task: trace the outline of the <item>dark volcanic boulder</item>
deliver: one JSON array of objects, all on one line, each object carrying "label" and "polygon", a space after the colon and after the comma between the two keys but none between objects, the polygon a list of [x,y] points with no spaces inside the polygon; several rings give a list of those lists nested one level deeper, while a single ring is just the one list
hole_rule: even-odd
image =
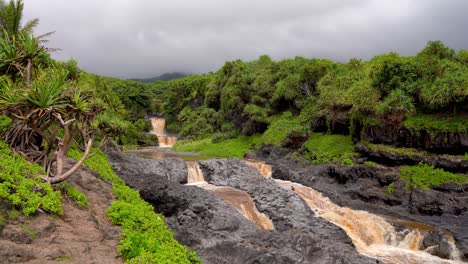
[{"label": "dark volcanic boulder", "polygon": [[[159,178],[163,178],[170,182],[187,183],[187,168],[185,163],[182,159],[176,158],[157,160],[153,160],[143,159],[131,154],[125,154],[121,152],[110,152],[108,155],[113,165],[114,170],[122,177],[122,175],[132,181],[133,184],[137,184],[138,180],[142,185],[146,184],[144,178],[148,177],[152,178],[155,174]],[[136,185],[135,187],[138,191],[142,186]]]}]

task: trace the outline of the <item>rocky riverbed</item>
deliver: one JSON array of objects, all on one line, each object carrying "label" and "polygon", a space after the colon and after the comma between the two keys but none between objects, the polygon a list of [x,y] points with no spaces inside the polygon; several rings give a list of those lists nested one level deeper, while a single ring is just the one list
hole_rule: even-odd
[{"label": "rocky riverbed", "polygon": [[[364,210],[377,214],[429,224],[440,230],[444,230],[453,234],[457,247],[460,251],[460,259],[468,261],[468,185],[444,184],[439,187],[428,190],[412,189],[408,190],[404,188],[404,182],[398,179],[399,172],[397,167],[388,167],[377,165],[342,166],[338,165],[313,165],[305,161],[296,159],[291,153],[283,152],[275,147],[264,147],[254,153],[247,154],[248,158],[264,160],[273,167],[272,177],[295,182],[311,187],[328,197],[336,204],[358,210]],[[444,241],[440,241],[433,254],[446,258],[450,255],[448,247],[444,245]],[[428,244],[432,244],[429,240],[441,236],[439,232],[435,232],[427,238]],[[388,193],[388,185],[394,181],[393,193]]]},{"label": "rocky riverbed", "polygon": [[180,184],[187,182],[181,178],[188,173],[185,164],[181,159],[169,159],[158,161],[141,159],[131,155],[113,152],[109,156],[115,170],[130,186],[140,191],[143,198],[154,205],[156,210],[166,216],[166,221],[175,233],[176,239],[198,252],[204,263],[380,263],[379,261],[358,254],[351,240],[342,229],[321,218],[315,217],[315,213],[293,192],[284,189],[274,184],[273,180],[264,178],[240,160],[231,160],[228,167],[225,160],[204,161],[200,165],[203,171],[207,172],[207,181],[234,187],[248,192],[253,197],[260,212],[265,213],[274,224],[274,230],[260,230],[237,210],[211,192],[195,186]]},{"label": "rocky riverbed", "polygon": [[[198,162],[200,169],[209,184],[239,189],[251,196],[259,212],[267,216],[273,225],[271,230],[259,229],[237,209],[212,191],[192,185],[186,185],[188,172],[186,163],[180,159],[147,160],[128,154],[113,152],[108,155],[115,170],[130,186],[138,190],[144,199],[154,205],[156,210],[166,216],[166,222],[174,232],[177,240],[197,251],[204,263],[381,263],[378,260],[359,254],[349,235],[341,228],[324,218],[317,215],[293,187],[285,188],[272,179],[263,177],[242,159],[215,159]],[[313,165],[297,160],[291,155],[272,148],[264,148],[255,153],[249,154],[248,158],[264,160],[273,167],[272,177],[295,182],[314,188],[339,206],[368,211],[382,216],[391,223],[393,232],[403,240],[408,233],[408,228],[424,229],[423,236],[414,240],[418,242],[415,250],[423,250],[441,258],[435,262],[428,261],[423,263],[445,263],[442,259],[456,258],[467,261],[467,209],[466,186],[447,185],[431,191],[407,191],[397,179],[399,169],[380,166],[357,166]],[[396,182],[394,194],[386,193],[386,187],[392,182]],[[459,252],[453,248],[452,235]],[[381,256],[382,260],[388,263],[388,256]]]}]

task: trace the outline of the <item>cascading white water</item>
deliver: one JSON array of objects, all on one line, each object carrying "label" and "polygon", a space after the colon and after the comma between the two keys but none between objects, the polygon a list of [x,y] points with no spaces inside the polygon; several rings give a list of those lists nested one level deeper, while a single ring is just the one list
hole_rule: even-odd
[{"label": "cascading white water", "polygon": [[317,215],[341,227],[352,240],[357,249],[361,254],[376,258],[387,264],[406,264],[410,263],[419,264],[431,264],[460,263],[456,248],[453,244],[452,260],[445,260],[419,250],[425,231],[417,229],[409,230],[403,239],[398,239],[398,233],[390,223],[383,217],[363,211],[358,211],[336,205],[314,189],[292,182],[279,180],[275,180],[280,186],[293,191],[303,199]]},{"label": "cascading white water", "polygon": [[165,128],[166,122],[165,124],[165,119],[161,118],[151,118],[151,121],[153,129],[154,130],[149,133],[156,135],[158,139],[159,145],[161,147],[169,147],[169,148],[174,146],[176,142],[176,137],[168,136],[166,135]]},{"label": "cascading white water", "polygon": [[269,218],[264,214],[259,212],[256,207],[255,203],[252,198],[247,192],[225,186],[218,186],[212,185],[206,182],[203,176],[203,174],[197,161],[186,161],[188,172],[187,185],[194,185],[213,192],[219,197],[237,209],[249,220],[255,224],[260,229],[274,229],[273,225]]}]

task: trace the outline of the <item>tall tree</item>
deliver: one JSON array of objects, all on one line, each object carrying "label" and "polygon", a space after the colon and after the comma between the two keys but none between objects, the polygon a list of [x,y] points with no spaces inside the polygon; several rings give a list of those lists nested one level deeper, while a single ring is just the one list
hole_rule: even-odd
[{"label": "tall tree", "polygon": [[10,36],[16,36],[22,33],[31,33],[34,28],[38,25],[39,20],[36,18],[26,22],[24,26],[21,25],[22,20],[23,16],[24,5],[22,0],[12,0],[7,4],[1,0],[0,5],[0,22],[2,31],[2,35],[6,33]]}]

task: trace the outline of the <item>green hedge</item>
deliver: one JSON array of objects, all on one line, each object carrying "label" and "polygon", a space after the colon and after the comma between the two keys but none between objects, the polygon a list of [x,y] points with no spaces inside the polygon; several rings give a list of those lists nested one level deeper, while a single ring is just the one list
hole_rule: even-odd
[{"label": "green hedge", "polygon": [[50,184],[43,182],[39,176],[41,174],[45,174],[42,168],[38,165],[29,162],[21,156],[10,151],[6,143],[0,140],[0,199],[5,200],[19,209],[23,214],[28,215],[35,213],[39,209],[54,213],[63,214],[62,203],[62,197],[60,191],[54,191]]},{"label": "green hedge", "polygon": [[351,139],[349,136],[337,135],[328,135],[313,133],[309,139],[303,146],[302,150],[306,159],[311,160],[314,164],[333,163],[351,165],[353,164],[353,158],[359,155],[354,151],[354,147]]},{"label": "green hedge", "polygon": [[463,184],[468,183],[468,177],[460,175],[447,172],[441,169],[436,169],[432,166],[420,164],[416,166],[405,166],[401,167],[400,176],[401,179],[405,180],[405,187],[408,189],[414,187],[419,187],[424,190],[427,190],[431,188],[431,186],[439,186],[444,183],[452,183]]},{"label": "green hedge", "polygon": [[[107,214],[113,224],[121,225],[122,229],[122,235],[118,248],[120,253],[128,263],[201,263],[196,253],[186,248],[175,240],[172,233],[164,224],[164,216],[160,214],[155,213],[153,207],[142,199],[138,192],[125,185],[124,181],[115,174],[110,165],[107,158],[104,153],[98,149],[93,149],[91,155],[86,159],[85,164],[87,167],[95,171],[104,179],[112,183],[114,196],[117,198],[108,209]],[[80,159],[82,155],[78,150],[73,149],[67,154],[75,159]]]}]

